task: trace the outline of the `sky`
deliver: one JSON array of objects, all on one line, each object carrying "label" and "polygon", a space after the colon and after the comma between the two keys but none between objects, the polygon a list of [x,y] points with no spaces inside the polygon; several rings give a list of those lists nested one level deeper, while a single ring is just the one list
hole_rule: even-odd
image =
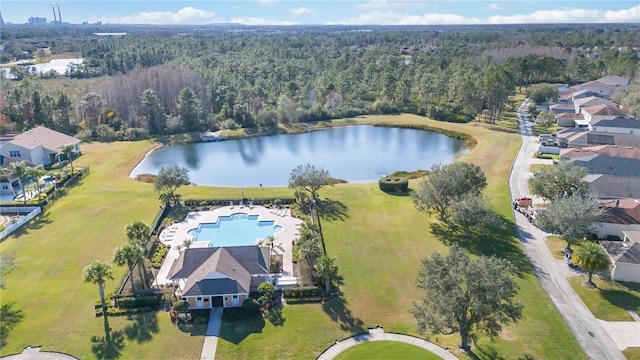
[{"label": "sky", "polygon": [[[330,25],[337,24],[360,25],[430,25],[453,24],[517,24],[540,23],[640,23],[640,2],[636,0],[579,0],[575,1],[525,0],[492,1],[476,0],[443,0],[439,1],[421,0],[218,0],[191,1],[184,0],[127,0],[78,0],[70,1],[58,0],[63,21],[78,24],[85,21],[118,24],[199,25],[217,23],[239,23],[249,25]],[[27,22],[29,17],[43,17],[53,21],[52,1],[22,0],[1,0],[0,11],[5,22],[21,24]]]}]

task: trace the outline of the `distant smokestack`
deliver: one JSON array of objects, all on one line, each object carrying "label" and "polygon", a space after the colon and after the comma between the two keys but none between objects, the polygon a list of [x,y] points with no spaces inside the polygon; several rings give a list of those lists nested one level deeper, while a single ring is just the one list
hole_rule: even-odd
[{"label": "distant smokestack", "polygon": [[55,7],[55,3],[51,3],[52,8],[54,17],[54,23],[57,22]]},{"label": "distant smokestack", "polygon": [[59,4],[56,3],[56,4],[58,11],[58,20],[62,25],[62,20]]}]

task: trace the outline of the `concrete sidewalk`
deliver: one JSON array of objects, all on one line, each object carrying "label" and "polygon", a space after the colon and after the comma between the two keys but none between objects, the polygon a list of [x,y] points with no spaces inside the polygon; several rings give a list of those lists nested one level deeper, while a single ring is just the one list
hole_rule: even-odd
[{"label": "concrete sidewalk", "polygon": [[339,354],[349,348],[360,344],[372,341],[391,341],[400,342],[420,347],[433,353],[446,360],[455,360],[459,359],[447,350],[425,340],[415,337],[406,335],[390,333],[385,333],[382,328],[373,328],[375,329],[370,329],[368,334],[363,334],[355,336],[336,342],[336,344],[324,351],[318,358],[318,360],[328,360],[332,359]]},{"label": "concrete sidewalk", "polygon": [[[549,235],[529,222],[524,215],[514,211],[517,234],[529,259],[533,269],[541,284],[556,307],[569,326],[572,332],[588,356],[594,360],[615,359],[625,360],[624,356],[612,338],[599,321],[593,315],[568,283],[564,266],[556,261],[544,241],[545,236]],[[537,149],[530,123],[526,119],[529,102],[525,100],[520,106],[517,113],[522,139],[522,144],[513,166],[509,181],[512,198],[529,195],[528,180],[531,174],[530,167],[533,162],[533,156]]]},{"label": "concrete sidewalk", "polygon": [[219,333],[221,324],[221,319],[224,308],[220,307],[216,307],[212,309],[205,337],[201,354],[200,360],[214,360],[216,352]]}]

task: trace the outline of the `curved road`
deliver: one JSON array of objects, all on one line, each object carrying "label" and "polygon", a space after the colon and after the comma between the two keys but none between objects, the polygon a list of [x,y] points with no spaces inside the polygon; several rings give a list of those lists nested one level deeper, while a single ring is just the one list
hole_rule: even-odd
[{"label": "curved road", "polygon": [[[566,279],[566,269],[554,259],[544,241],[544,237],[548,234],[535,227],[519,212],[514,211],[517,233],[537,277],[547,293],[569,326],[572,332],[588,356],[593,360],[616,359],[625,360],[625,357],[601,324],[593,315],[571,287]],[[509,181],[512,198],[529,195],[528,182],[533,156],[537,149],[532,131],[526,119],[529,103],[526,99],[520,106],[517,112],[522,140],[522,144],[513,166]]]}]

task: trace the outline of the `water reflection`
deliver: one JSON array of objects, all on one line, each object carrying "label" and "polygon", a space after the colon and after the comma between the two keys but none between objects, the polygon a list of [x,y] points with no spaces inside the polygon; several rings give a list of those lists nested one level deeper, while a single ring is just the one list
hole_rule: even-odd
[{"label": "water reflection", "polygon": [[162,166],[177,164],[189,168],[191,182],[201,185],[239,186],[287,186],[290,170],[298,165],[308,163],[326,168],[333,177],[353,182],[372,182],[384,175],[400,170],[410,171],[429,168],[436,163],[450,163],[466,152],[462,141],[437,133],[418,130],[361,125],[331,128],[301,134],[258,137],[236,140],[165,147],[153,151],[131,173],[132,177],[143,173],[156,174]]}]

